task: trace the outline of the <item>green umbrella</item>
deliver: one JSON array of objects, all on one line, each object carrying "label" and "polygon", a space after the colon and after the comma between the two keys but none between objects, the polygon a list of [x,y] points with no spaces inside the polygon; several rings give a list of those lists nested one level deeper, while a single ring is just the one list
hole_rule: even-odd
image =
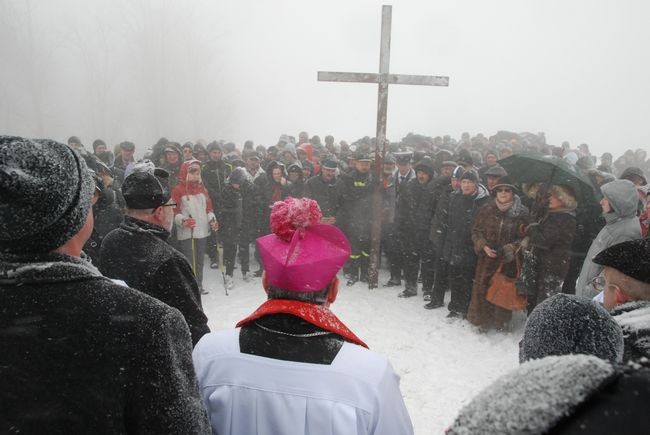
[{"label": "green umbrella", "polygon": [[569,186],[575,193],[578,202],[584,204],[592,202],[597,202],[594,190],[589,179],[579,173],[574,166],[559,157],[546,155],[538,153],[524,152],[525,153],[516,154],[501,160],[498,162],[507,172],[510,177],[517,182],[524,183],[544,182],[549,184]]}]

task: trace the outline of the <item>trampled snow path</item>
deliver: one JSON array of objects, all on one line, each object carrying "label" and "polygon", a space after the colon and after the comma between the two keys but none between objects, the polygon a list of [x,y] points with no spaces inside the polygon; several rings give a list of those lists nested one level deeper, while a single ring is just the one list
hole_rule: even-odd
[{"label": "trampled snow path", "polygon": [[[388,355],[393,366],[401,377],[401,388],[417,434],[440,434],[450,425],[461,406],[497,377],[518,366],[518,342],[521,336],[523,320],[519,319],[516,332],[481,334],[466,321],[446,319],[447,310],[443,308],[430,311],[423,309],[422,295],[407,299],[396,298],[401,288],[382,288],[371,291],[363,283],[347,288],[343,282],[332,309],[372,350]],[[205,267],[204,286],[210,290],[209,295],[203,295],[203,305],[212,330],[232,328],[236,322],[249,314],[266,299],[259,277],[248,283],[243,282],[239,270],[235,270],[235,288],[225,297],[221,272]],[[381,275],[380,284],[389,277]]]}]

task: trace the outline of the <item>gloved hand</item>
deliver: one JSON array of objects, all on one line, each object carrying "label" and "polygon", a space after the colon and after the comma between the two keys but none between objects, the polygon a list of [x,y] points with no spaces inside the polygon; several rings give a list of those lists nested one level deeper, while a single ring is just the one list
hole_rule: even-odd
[{"label": "gloved hand", "polygon": [[193,218],[186,218],[182,220],[182,226],[186,228],[192,229],[195,228],[196,224],[196,220]]}]

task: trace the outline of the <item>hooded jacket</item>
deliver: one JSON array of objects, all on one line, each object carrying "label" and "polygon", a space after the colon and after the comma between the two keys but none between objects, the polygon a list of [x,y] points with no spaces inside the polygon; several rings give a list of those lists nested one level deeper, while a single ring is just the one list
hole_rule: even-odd
[{"label": "hooded jacket", "polygon": [[629,180],[615,180],[602,186],[601,191],[610,204],[612,212],[603,215],[606,221],[605,227],[600,231],[590,247],[580,273],[576,287],[576,294],[590,298],[596,295],[597,291],[590,285],[591,280],[600,274],[604,268],[591,260],[599,253],[610,246],[623,242],[642,238],[639,221],[636,215],[638,199],[637,190]]},{"label": "hooded jacket", "polygon": [[[187,180],[188,174],[188,170],[191,165],[200,165],[199,160],[189,160],[182,163],[179,175],[179,184],[172,190],[172,199],[176,203],[174,220],[177,227],[177,236],[178,240],[186,240],[192,238],[200,239],[210,236],[210,227],[209,222],[216,218],[214,213],[211,199],[207,190],[201,181],[197,183],[189,183]],[[183,220],[190,217],[196,219],[196,225],[193,230],[182,225]]]}]

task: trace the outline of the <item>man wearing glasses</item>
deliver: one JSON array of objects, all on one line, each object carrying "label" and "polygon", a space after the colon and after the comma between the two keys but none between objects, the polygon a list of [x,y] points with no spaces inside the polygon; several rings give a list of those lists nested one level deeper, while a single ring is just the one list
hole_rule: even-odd
[{"label": "man wearing glasses", "polygon": [[601,252],[593,259],[594,263],[604,266],[604,277],[598,277],[592,280],[592,285],[599,291],[603,291],[603,305],[620,325],[623,330],[624,338],[624,362],[650,358],[650,240],[640,239],[614,245]]},{"label": "man wearing glasses", "polygon": [[179,310],[183,315],[189,327],[194,346],[202,336],[210,331],[207,325],[207,318],[202,310],[199,287],[186,257],[167,243],[174,220],[174,209],[177,204],[171,203],[168,181],[169,174],[165,170],[145,167],[140,171],[134,172],[126,178],[121,188],[126,204],[124,223],[118,228],[110,232],[103,241],[100,253],[100,270],[107,277],[123,280],[131,287],[139,290]]}]

